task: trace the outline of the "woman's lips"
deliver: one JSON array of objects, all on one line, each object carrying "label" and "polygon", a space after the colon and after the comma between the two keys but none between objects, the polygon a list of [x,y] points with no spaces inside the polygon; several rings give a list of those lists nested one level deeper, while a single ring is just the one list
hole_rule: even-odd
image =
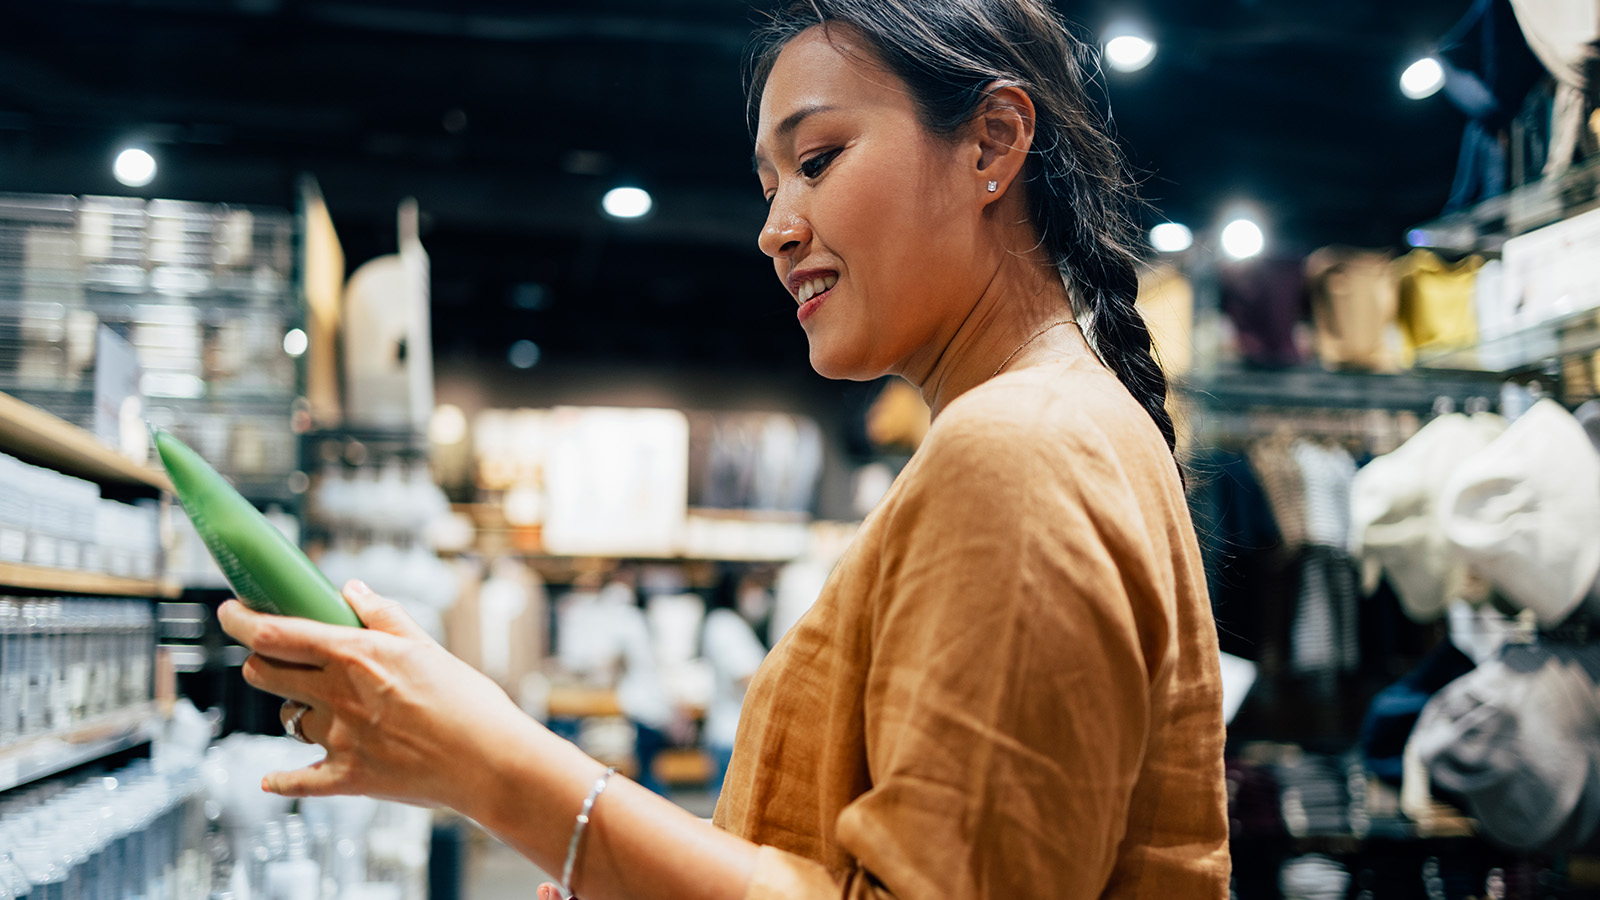
[{"label": "woman's lips", "polygon": [[825,300],[830,296],[834,288],[830,288],[820,293],[816,294],[797,308],[797,320],[802,324],[815,314]]}]

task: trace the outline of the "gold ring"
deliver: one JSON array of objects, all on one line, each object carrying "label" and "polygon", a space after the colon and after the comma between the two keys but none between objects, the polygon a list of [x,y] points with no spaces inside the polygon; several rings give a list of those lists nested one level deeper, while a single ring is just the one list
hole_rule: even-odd
[{"label": "gold ring", "polygon": [[301,720],[311,707],[299,701],[287,700],[280,709],[280,719],[287,736],[303,743],[310,744],[314,742],[304,735],[300,727]]}]

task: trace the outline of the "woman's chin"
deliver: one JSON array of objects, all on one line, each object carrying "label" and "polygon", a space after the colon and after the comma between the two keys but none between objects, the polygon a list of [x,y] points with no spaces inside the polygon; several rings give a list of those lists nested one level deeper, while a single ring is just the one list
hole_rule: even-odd
[{"label": "woman's chin", "polygon": [[869,365],[858,357],[848,356],[835,352],[829,352],[828,348],[813,341],[810,345],[809,357],[812,368],[819,375],[830,380],[871,381],[889,373],[882,367]]}]

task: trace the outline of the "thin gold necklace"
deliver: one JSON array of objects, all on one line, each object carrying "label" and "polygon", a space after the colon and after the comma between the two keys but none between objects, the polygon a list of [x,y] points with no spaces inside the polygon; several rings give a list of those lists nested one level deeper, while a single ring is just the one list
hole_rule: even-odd
[{"label": "thin gold necklace", "polygon": [[1068,324],[1076,324],[1076,320],[1068,319],[1052,322],[1031,335],[1008,355],[997,368],[991,376],[991,378],[998,376],[1019,353],[1044,334],[1058,326]]}]

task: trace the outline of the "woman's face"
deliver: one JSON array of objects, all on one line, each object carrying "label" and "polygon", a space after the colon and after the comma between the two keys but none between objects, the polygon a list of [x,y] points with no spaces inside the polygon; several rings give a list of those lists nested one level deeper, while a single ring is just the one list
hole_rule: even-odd
[{"label": "woman's face", "polygon": [[876,64],[870,51],[849,28],[812,28],[791,41],[781,52],[761,96],[756,146],[756,168],[771,209],[758,241],[796,302],[798,318],[808,337],[812,366],[825,377],[864,380],[890,373],[912,374],[930,367],[982,292],[987,274],[979,262],[981,205],[973,202],[968,156],[975,165],[977,146],[940,140],[923,128],[905,84]]}]

